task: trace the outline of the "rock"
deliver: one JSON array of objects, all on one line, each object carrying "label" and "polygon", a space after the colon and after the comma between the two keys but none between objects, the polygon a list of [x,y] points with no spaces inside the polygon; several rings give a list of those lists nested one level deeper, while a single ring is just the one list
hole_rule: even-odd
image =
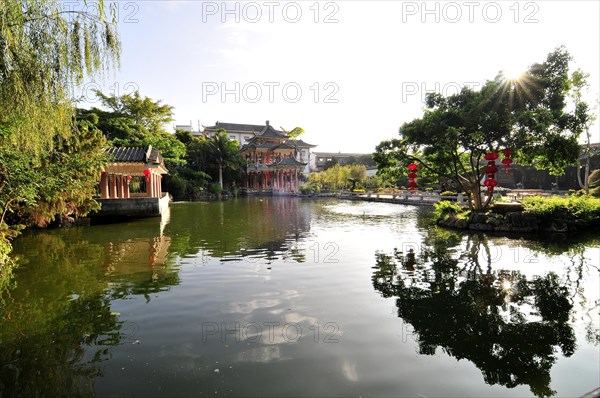
[{"label": "rock", "polygon": [[492,225],[487,224],[483,223],[473,223],[469,225],[469,229],[471,230],[482,231],[490,231],[493,229]]}]

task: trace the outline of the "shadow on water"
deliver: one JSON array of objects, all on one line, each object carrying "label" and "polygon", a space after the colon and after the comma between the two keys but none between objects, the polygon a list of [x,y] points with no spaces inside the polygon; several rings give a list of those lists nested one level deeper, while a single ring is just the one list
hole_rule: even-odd
[{"label": "shadow on water", "polygon": [[149,302],[151,294],[161,292],[179,283],[178,270],[170,266],[167,256],[171,238],[163,232],[168,221],[167,217],[124,223],[117,228],[110,225],[49,231],[27,231],[14,243],[14,254],[19,266],[15,272],[15,279],[10,288],[0,292],[0,397],[30,396],[94,396],[94,379],[102,375],[101,363],[111,358],[111,347],[123,344],[131,344],[136,325],[119,319],[121,314],[111,311],[111,302],[116,299],[142,294]]},{"label": "shadow on water", "polygon": [[[534,395],[541,397],[557,394],[551,387],[551,369],[557,359],[557,347],[565,357],[571,356],[576,348],[575,334],[569,320],[573,317],[575,297],[584,298],[582,283],[584,272],[598,272],[594,265],[586,263],[583,252],[597,238],[567,245],[562,240],[559,245],[540,242],[528,242],[537,250],[544,249],[548,254],[568,252],[572,260],[567,279],[551,271],[543,275],[527,276],[518,270],[494,269],[492,262],[494,251],[485,235],[461,234],[433,227],[420,249],[408,248],[404,253],[395,249],[393,253],[376,253],[376,264],[373,268],[372,281],[374,288],[385,297],[395,297],[399,317],[412,326],[420,355],[434,355],[438,347],[450,356],[471,361],[482,373],[485,382],[490,385],[498,384],[510,388],[526,384]],[[590,316],[586,338],[593,344],[600,344],[600,330]]]}]

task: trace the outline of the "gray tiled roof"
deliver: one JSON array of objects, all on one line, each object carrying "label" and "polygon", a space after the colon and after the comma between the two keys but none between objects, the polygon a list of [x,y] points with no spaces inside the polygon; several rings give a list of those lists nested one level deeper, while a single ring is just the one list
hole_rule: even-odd
[{"label": "gray tiled roof", "polygon": [[153,164],[163,164],[163,159],[158,149],[149,146],[147,147],[114,147],[106,148],[107,153],[112,156],[112,162],[133,163],[140,163],[138,162]]},{"label": "gray tiled roof", "polygon": [[215,132],[220,129],[224,129],[229,132],[250,132],[258,134],[262,132],[265,128],[265,125],[238,124],[236,123],[226,123],[216,122],[215,126],[209,126],[205,127],[205,131],[213,131]]},{"label": "gray tiled roof", "polygon": [[270,124],[260,125],[245,124],[229,123],[222,123],[217,121],[214,126],[209,126],[205,127],[205,131],[210,132],[215,132],[220,129],[224,129],[228,132],[232,132],[253,133],[265,137],[283,138],[287,138],[287,136],[284,132],[274,129]]},{"label": "gray tiled roof", "polygon": [[291,157],[283,157],[279,162],[273,165],[275,167],[287,166],[298,167],[303,167],[307,164],[306,163],[302,163],[297,161],[295,158]]},{"label": "gray tiled roof", "polygon": [[146,155],[149,148],[139,147],[122,147],[114,148],[116,147],[106,148],[106,152],[113,157],[115,162],[146,162]]},{"label": "gray tiled roof", "polygon": [[318,145],[309,144],[300,139],[296,140],[292,140],[294,139],[288,141],[288,142],[297,147],[315,147]]}]

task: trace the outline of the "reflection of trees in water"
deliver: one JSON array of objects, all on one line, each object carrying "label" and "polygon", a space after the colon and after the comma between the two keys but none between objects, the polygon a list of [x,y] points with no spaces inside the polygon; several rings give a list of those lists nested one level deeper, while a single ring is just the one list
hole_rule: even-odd
[{"label": "reflection of trees in water", "polygon": [[[0,396],[6,397],[29,396],[51,396],[55,397],[68,396],[94,396],[93,378],[103,375],[98,363],[110,358],[109,346],[119,345],[125,336],[120,332],[123,324],[110,310],[110,300],[101,294],[90,297],[81,297],[68,303],[61,313],[40,313],[45,319],[36,319],[33,323],[29,324],[27,314],[17,314],[24,319],[13,319],[9,322],[3,322],[5,326],[14,326],[16,321],[19,325],[8,333],[6,329],[2,333],[2,344],[0,350]],[[83,347],[95,347],[89,351]]]},{"label": "reflection of trees in water", "polygon": [[234,261],[243,259],[261,258],[270,261],[277,259],[304,262],[304,254],[297,250],[295,244],[304,237],[310,229],[311,209],[310,202],[288,197],[250,197],[221,202],[204,203],[200,202],[174,205],[171,210],[172,221],[166,228],[166,232],[172,237],[171,252],[182,257],[197,256],[201,253],[221,258],[225,261]]},{"label": "reflection of trees in water", "polygon": [[[374,287],[385,297],[397,297],[398,315],[413,326],[421,354],[433,355],[438,347],[458,359],[468,359],[482,371],[486,383],[503,385],[510,388],[527,384],[536,396],[550,396],[555,393],[550,387],[550,369],[556,361],[555,347],[559,347],[564,356],[571,356],[575,349],[575,337],[569,319],[573,311],[572,297],[581,286],[578,282],[565,280],[554,273],[529,279],[518,271],[492,270],[489,249],[484,236],[471,235],[466,240],[466,247],[459,252],[447,248],[454,246],[460,239],[455,237],[430,235],[422,251],[415,256],[414,252],[377,253],[372,280]],[[489,259],[482,268],[480,258]]]},{"label": "reflection of trees in water", "polygon": [[[20,238],[14,247],[20,266],[17,270],[12,288],[0,293],[0,396],[94,396],[93,379],[102,375],[99,363],[111,357],[110,347],[131,342],[130,335],[138,327],[134,324],[121,320],[119,314],[111,312],[111,300],[136,295],[144,295],[148,301],[151,294],[166,290],[179,283],[178,270],[169,266],[163,253],[168,249],[169,239],[156,229],[144,228],[155,224],[144,223],[131,229],[125,224],[110,228],[99,227],[29,233]],[[115,232],[107,236],[106,231]]]}]

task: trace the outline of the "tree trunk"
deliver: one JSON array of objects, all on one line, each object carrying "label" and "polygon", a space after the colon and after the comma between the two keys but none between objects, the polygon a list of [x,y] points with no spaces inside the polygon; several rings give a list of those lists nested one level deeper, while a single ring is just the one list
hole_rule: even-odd
[{"label": "tree trunk", "polygon": [[222,177],[223,171],[223,166],[221,165],[219,165],[219,183],[222,190],[223,188],[223,175]]}]

